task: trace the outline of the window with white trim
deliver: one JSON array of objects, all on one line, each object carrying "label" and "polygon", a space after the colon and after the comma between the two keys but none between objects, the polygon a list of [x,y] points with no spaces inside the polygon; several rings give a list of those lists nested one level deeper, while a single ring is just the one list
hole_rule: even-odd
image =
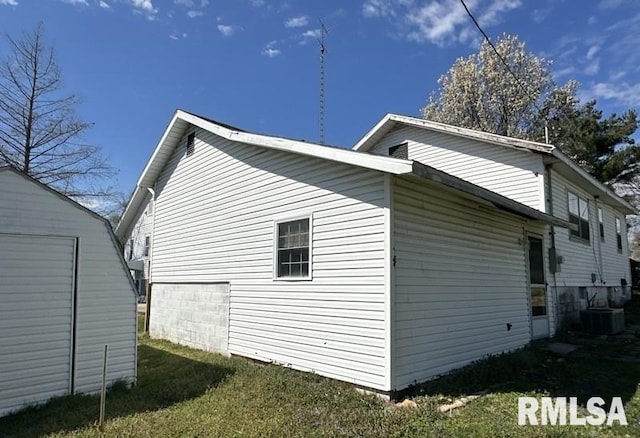
[{"label": "window with white trim", "polygon": [[276,230],[276,278],[281,279],[309,279],[311,271],[310,242],[310,217],[300,219],[278,222],[277,221],[275,226]]},{"label": "window with white trim", "polygon": [[621,225],[621,221],[620,219],[616,217],[615,220],[616,235],[617,241],[617,246],[618,252],[622,252],[622,236]]},{"label": "window with white trim", "polygon": [[143,256],[146,257],[150,256],[149,255],[150,249],[150,236],[148,235],[145,236],[144,245]]},{"label": "window with white trim", "polygon": [[605,241],[604,226],[603,211],[601,207],[598,207],[598,212],[599,232],[601,241],[603,242]]},{"label": "window with white trim", "polygon": [[577,229],[570,231],[570,236],[590,242],[589,210],[589,204],[587,200],[571,192],[568,192],[569,216],[569,222],[577,225]]}]

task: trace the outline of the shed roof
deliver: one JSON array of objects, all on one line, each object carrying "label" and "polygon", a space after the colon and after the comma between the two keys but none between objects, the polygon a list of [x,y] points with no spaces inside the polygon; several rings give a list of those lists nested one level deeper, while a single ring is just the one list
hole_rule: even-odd
[{"label": "shed roof", "polygon": [[195,126],[226,139],[254,146],[337,162],[360,168],[373,170],[395,175],[415,175],[448,187],[466,195],[491,203],[498,208],[530,219],[543,221],[567,228],[574,228],[569,222],[539,211],[498,194],[423,164],[408,160],[362,153],[356,151],[283,138],[247,132],[182,110],[177,110],[168,125],[138,180],[134,191],[115,232],[118,237],[124,237],[136,219],[136,213],[144,201],[148,190],[152,188],[161,172],[189,126]]},{"label": "shed roof", "polygon": [[[103,223],[106,228],[115,251],[126,272],[128,272],[128,268],[114,231],[109,221],[97,213],[66,196],[54,189],[38,181],[22,171],[11,166],[0,167],[0,174],[4,172],[15,174],[36,185],[48,192],[56,196],[63,201],[69,204],[70,206],[80,210]],[[130,276],[127,276],[133,292],[135,290],[135,286]]]}]

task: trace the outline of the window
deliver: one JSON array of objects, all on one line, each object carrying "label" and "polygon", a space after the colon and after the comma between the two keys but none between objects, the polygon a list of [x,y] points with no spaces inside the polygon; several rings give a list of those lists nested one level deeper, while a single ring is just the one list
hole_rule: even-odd
[{"label": "window", "polygon": [[388,152],[389,156],[396,158],[404,159],[408,159],[408,143],[404,143],[399,145],[393,146],[388,149]]},{"label": "window", "polygon": [[604,242],[604,229],[603,210],[599,206],[598,211],[598,216],[599,228],[600,240]]},{"label": "window", "polygon": [[621,223],[620,219],[616,217],[615,220],[616,233],[617,243],[617,248],[619,252],[622,252],[622,240]]},{"label": "window", "polygon": [[128,260],[132,260],[133,258],[134,241],[133,237],[129,242],[128,255]]},{"label": "window", "polygon": [[590,239],[589,212],[589,205],[587,200],[576,195],[576,194],[569,192],[568,194],[569,208],[569,221],[577,225],[578,226],[577,230],[571,230],[570,235],[588,242]]},{"label": "window", "polygon": [[195,133],[189,133],[187,137],[186,150],[186,154],[187,156],[191,155],[194,151],[195,145]]},{"label": "window", "polygon": [[310,251],[310,218],[276,223],[277,240],[276,269],[276,278],[297,279],[309,279],[311,270]]},{"label": "window", "polygon": [[148,235],[145,236],[144,246],[144,250],[143,254],[146,258],[147,257],[149,256],[150,246],[150,236]]}]

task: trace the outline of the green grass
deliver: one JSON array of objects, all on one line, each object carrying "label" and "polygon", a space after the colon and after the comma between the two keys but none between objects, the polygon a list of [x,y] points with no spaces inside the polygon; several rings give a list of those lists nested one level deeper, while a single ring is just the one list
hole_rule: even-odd
[{"label": "green grass", "polygon": [[[413,398],[419,407],[400,409],[373,396],[360,394],[347,384],[273,365],[263,365],[237,357],[230,358],[187,348],[141,336],[139,346],[138,385],[131,390],[117,385],[108,394],[106,422],[102,431],[97,428],[99,398],[95,396],[76,396],[60,398],[38,408],[32,408],[0,420],[0,436],[40,436],[237,437],[343,436],[348,437],[417,436],[451,437],[482,436],[490,437],[531,436],[640,436],[640,426],[635,422],[640,416],[640,396],[637,386],[640,375],[640,365],[587,358],[558,359],[536,345],[514,353],[488,359],[443,378],[413,389]],[[521,395],[579,396],[583,404],[589,396],[599,395],[606,399],[615,396],[623,397],[630,426],[609,428],[553,427],[521,427],[517,425],[517,398]],[[489,390],[487,394],[452,415],[442,414],[437,409],[439,404],[482,390]]]}]

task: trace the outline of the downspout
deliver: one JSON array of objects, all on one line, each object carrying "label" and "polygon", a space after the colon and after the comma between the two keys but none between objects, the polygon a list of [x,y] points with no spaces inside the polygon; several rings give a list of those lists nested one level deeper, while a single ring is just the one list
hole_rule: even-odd
[{"label": "downspout", "polygon": [[150,310],[151,305],[152,275],[152,267],[154,243],[155,230],[156,202],[156,193],[154,189],[148,186],[147,189],[151,195],[152,211],[152,218],[149,253],[148,262],[148,275],[146,289],[146,296],[145,317],[144,332],[148,334],[149,332]]},{"label": "downspout", "polygon": [[[552,222],[550,225],[550,235],[551,247],[550,249],[554,256],[553,259],[555,266],[549,266],[553,278],[554,302],[555,310],[554,308],[555,323],[556,329],[557,331],[560,314],[558,291],[556,275],[557,267],[557,257],[555,235],[555,227]],[[548,163],[545,167],[547,178],[547,202],[548,204],[547,213],[552,216],[554,215],[552,182],[551,171],[552,165]]]}]

